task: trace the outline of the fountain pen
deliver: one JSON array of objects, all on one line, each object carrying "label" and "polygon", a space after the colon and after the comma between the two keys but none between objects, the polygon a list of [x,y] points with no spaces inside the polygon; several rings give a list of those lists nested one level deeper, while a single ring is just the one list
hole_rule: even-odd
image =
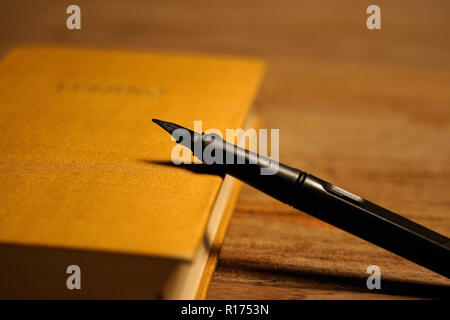
[{"label": "fountain pen", "polygon": [[[234,177],[273,197],[280,201],[323,221],[416,263],[448,278],[450,274],[450,242],[449,238],[366,200],[341,188],[307,173],[280,163],[230,143],[226,141],[216,134],[199,133],[170,122],[153,119],[153,121],[174,137],[178,143],[191,149],[194,155],[199,158],[198,150],[202,151],[207,147],[223,154],[225,159],[234,159],[214,166],[220,167],[221,171]],[[263,168],[276,168],[273,174],[260,174]],[[173,134],[178,130],[183,130],[190,139],[182,139],[180,135]],[[194,151],[195,144],[202,146]]]}]

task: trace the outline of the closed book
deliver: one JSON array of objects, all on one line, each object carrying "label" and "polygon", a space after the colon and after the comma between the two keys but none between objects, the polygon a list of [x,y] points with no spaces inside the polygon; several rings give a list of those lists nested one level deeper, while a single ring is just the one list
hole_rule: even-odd
[{"label": "closed book", "polygon": [[227,128],[239,128],[255,125],[250,109],[260,83],[264,67],[262,62],[254,59],[160,53],[147,53],[51,47],[22,47],[9,53],[0,64],[0,287],[0,297],[4,298],[135,299],[161,298],[178,299],[204,298],[240,187],[236,180],[196,169],[200,164],[176,166],[172,161],[175,142],[150,120],[156,118],[171,121],[192,129],[195,121],[200,120],[203,129],[215,128],[224,133]]}]

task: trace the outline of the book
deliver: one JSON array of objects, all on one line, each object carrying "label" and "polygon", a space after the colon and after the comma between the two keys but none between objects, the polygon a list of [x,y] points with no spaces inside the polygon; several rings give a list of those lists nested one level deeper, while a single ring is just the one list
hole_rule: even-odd
[{"label": "book", "polygon": [[160,53],[147,53],[52,47],[20,47],[5,56],[0,65],[0,190],[0,298],[123,299],[201,299],[205,297],[239,189],[239,184],[234,178],[199,172],[171,163],[171,151],[175,143],[150,120],[156,118],[175,122],[192,129],[195,120],[201,120],[203,129],[214,128],[220,130],[252,126],[251,106],[261,81],[264,68],[263,62],[254,59]]}]

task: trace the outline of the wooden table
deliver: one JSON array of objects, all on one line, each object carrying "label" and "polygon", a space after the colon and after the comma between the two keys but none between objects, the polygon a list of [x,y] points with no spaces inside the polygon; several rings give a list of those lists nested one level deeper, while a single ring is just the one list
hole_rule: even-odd
[{"label": "wooden table", "polygon": [[[371,31],[366,28],[366,8],[370,3],[362,1],[246,1],[238,0],[216,1],[125,1],[119,2],[76,0],[82,11],[82,31],[68,31],[65,26],[67,1],[5,1],[0,4],[0,54],[19,44],[42,43],[113,48],[243,55],[265,58],[270,67],[255,105],[266,121],[266,127],[280,129],[280,161],[313,173],[448,236],[450,231],[450,80],[449,1],[372,1],[381,7],[382,29]],[[248,187],[244,187],[230,225],[208,296],[212,299],[246,298],[289,299],[365,299],[449,296],[449,280],[284,205]],[[379,265],[382,273],[382,290],[369,291],[366,286],[368,265]]]}]

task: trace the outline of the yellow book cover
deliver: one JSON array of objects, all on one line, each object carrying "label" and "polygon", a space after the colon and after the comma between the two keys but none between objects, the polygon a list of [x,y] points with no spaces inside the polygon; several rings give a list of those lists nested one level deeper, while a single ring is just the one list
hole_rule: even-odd
[{"label": "yellow book cover", "polygon": [[[197,278],[185,289],[179,280],[188,277],[181,270],[194,263],[209,228],[223,240],[224,223],[210,221],[215,209],[220,217],[230,215],[230,202],[237,194],[230,178],[198,173],[171,165],[171,151],[174,144],[150,119],[157,118],[175,122],[191,129],[195,120],[202,120],[203,129],[216,128],[224,132],[226,128],[241,128],[249,118],[249,110],[261,80],[264,67],[261,61],[251,59],[150,53],[133,53],[71,48],[37,48],[18,48],[4,58],[0,66],[0,190],[0,297],[132,298],[175,297],[204,297],[208,280]],[[81,289],[68,290],[68,281],[70,265],[79,266],[81,273]],[[201,282],[204,288],[192,291]]]}]

